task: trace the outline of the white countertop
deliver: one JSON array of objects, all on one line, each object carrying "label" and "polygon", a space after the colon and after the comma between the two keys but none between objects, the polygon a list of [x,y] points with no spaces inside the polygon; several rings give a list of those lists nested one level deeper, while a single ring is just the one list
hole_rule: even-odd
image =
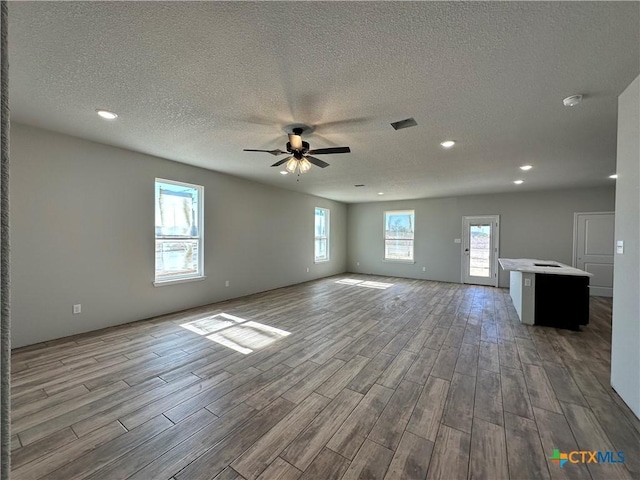
[{"label": "white countertop", "polygon": [[594,274],[554,261],[531,259],[515,259],[499,258],[499,262],[504,271],[516,271],[532,273],[554,274],[559,275],[587,276],[590,277]]}]

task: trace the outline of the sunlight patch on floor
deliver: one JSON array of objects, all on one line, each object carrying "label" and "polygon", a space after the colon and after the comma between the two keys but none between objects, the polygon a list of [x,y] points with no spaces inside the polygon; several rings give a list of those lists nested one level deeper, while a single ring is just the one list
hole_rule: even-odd
[{"label": "sunlight patch on floor", "polygon": [[207,339],[247,355],[257,349],[263,348],[291,334],[289,332],[257,322],[248,320],[225,313],[220,314],[186,323],[180,326],[200,335],[206,335]]},{"label": "sunlight patch on floor", "polygon": [[342,279],[335,282],[335,283],[339,284],[356,286],[377,289],[381,289],[383,290],[391,287],[395,284],[389,283],[378,282],[370,281],[366,281],[355,279],[350,279]]}]

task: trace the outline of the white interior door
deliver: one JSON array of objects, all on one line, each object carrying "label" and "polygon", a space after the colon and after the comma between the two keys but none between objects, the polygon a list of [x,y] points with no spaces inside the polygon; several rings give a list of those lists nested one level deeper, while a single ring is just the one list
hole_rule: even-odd
[{"label": "white interior door", "polygon": [[466,283],[493,286],[498,286],[498,264],[499,238],[499,216],[495,215],[463,217],[462,265],[462,282]]},{"label": "white interior door", "polygon": [[614,212],[599,212],[597,213],[574,213],[574,263],[575,267],[593,274],[590,280],[590,295],[611,297],[613,292],[614,235]]}]

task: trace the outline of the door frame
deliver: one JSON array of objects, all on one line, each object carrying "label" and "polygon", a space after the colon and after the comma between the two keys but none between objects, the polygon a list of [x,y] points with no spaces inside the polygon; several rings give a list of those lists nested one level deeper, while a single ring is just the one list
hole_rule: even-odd
[{"label": "door frame", "polygon": [[492,247],[494,250],[493,268],[494,276],[493,282],[491,286],[498,287],[499,283],[499,265],[498,261],[499,255],[499,248],[500,214],[489,214],[487,215],[482,215],[462,216],[462,235],[460,251],[461,259],[461,283],[466,285],[465,278],[465,252],[464,252],[466,236],[465,227],[465,222],[469,220],[491,218],[494,223],[495,221],[495,230],[492,228]]}]

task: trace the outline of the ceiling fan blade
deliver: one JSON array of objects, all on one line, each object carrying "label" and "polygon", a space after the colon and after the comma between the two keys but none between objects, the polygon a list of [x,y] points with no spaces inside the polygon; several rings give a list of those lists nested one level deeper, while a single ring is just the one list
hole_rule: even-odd
[{"label": "ceiling fan blade", "polygon": [[270,166],[272,167],[276,167],[281,165],[289,161],[292,157],[288,157],[275,163]]},{"label": "ceiling fan blade", "polygon": [[279,149],[273,150],[269,150],[249,149],[243,149],[243,151],[256,152],[262,152],[269,153],[275,156],[285,154],[289,153],[288,152],[279,150]]},{"label": "ceiling fan blade", "polygon": [[329,164],[321,160],[311,156],[307,156],[303,158],[305,158],[311,163],[317,166],[317,167],[324,168],[328,166],[329,166]]},{"label": "ceiling fan blade", "polygon": [[300,151],[303,147],[302,140],[300,135],[290,134],[288,135],[291,148],[294,150]]},{"label": "ceiling fan blade", "polygon": [[307,153],[315,155],[320,154],[327,154],[350,153],[350,150],[351,151],[349,147],[334,147],[330,148],[326,148],[311,150]]}]

